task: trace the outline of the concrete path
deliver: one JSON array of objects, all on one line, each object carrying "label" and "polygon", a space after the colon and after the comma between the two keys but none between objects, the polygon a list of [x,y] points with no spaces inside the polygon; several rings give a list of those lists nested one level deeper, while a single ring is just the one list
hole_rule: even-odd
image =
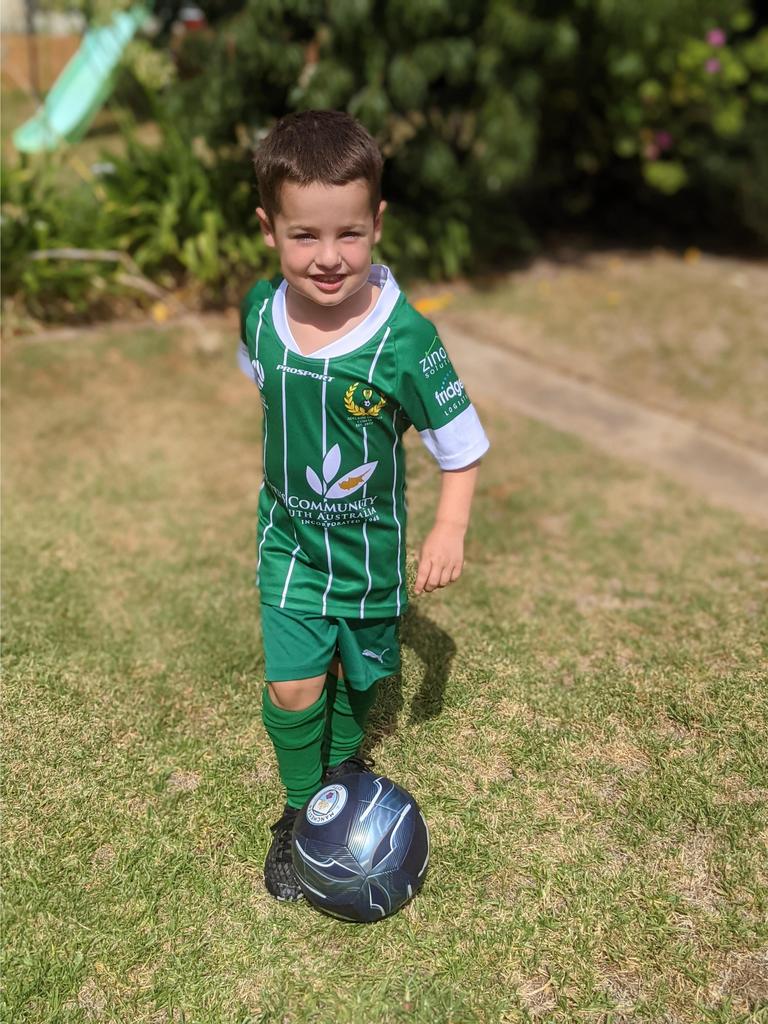
[{"label": "concrete path", "polygon": [[661,470],[699,492],[713,503],[736,511],[760,525],[768,525],[768,454],[749,448],[672,414],[660,412],[586,382],[577,380],[472,334],[445,314],[433,318],[471,395],[478,405],[496,400],[522,414],[579,437],[614,456],[639,462]]}]

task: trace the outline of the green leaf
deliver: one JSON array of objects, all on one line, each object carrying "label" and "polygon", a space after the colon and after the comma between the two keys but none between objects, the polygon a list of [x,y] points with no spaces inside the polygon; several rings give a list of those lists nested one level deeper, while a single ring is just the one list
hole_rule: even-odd
[{"label": "green leaf", "polygon": [[730,25],[735,32],[745,32],[752,26],[754,18],[752,13],[749,9],[744,9],[735,13],[730,20]]},{"label": "green leaf", "polygon": [[610,69],[615,77],[627,80],[635,79],[641,76],[646,69],[645,61],[643,55],[638,52],[632,51],[627,51],[610,60]]},{"label": "green leaf", "polygon": [[665,194],[670,195],[674,194],[684,187],[688,181],[688,175],[685,168],[679,161],[655,161],[643,163],[643,177],[650,186]]},{"label": "green leaf", "polygon": [[639,147],[637,138],[629,135],[624,135],[616,138],[614,145],[614,150],[621,158],[628,158],[636,155],[638,151]]},{"label": "green leaf", "polygon": [[755,82],[750,85],[749,92],[750,97],[755,103],[762,104],[768,103],[768,83]]},{"label": "green leaf", "polygon": [[735,98],[715,112],[712,118],[712,125],[716,134],[724,138],[730,138],[740,135],[744,128],[744,111],[742,102],[739,98]]},{"label": "green leaf", "polygon": [[646,103],[654,103],[659,101],[664,95],[664,88],[658,80],[654,79],[646,79],[640,86],[638,92],[642,101]]},{"label": "green leaf", "polygon": [[741,50],[741,56],[748,67],[755,72],[768,72],[768,29],[763,29],[755,38],[745,43]]}]

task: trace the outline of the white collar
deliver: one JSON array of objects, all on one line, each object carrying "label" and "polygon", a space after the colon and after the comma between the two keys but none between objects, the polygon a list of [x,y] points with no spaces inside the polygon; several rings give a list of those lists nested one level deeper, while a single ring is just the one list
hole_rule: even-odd
[{"label": "white collar", "polygon": [[275,294],[272,306],[272,318],[276,333],[284,346],[289,350],[307,359],[326,359],[347,354],[366,344],[381,328],[389,317],[400,295],[400,290],[394,277],[388,267],[378,264],[372,264],[367,281],[382,289],[374,307],[361,323],[341,337],[308,355],[302,353],[293,336],[287,320],[285,299],[287,288],[287,281],[282,281]]}]

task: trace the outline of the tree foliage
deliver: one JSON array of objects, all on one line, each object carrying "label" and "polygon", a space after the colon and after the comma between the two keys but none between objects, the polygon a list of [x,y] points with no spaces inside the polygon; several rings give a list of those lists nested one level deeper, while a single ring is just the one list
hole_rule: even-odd
[{"label": "tree foliage", "polygon": [[256,236],[254,183],[249,158],[253,146],[284,112],[318,107],[344,109],[361,119],[378,140],[386,157],[384,191],[390,205],[381,254],[402,275],[447,277],[497,263],[532,248],[543,229],[576,223],[608,227],[616,234],[655,222],[695,232],[707,226],[768,240],[768,32],[742,0],[648,0],[640,6],[627,0],[263,0],[221,0],[209,6],[210,30],[189,34],[173,59],[156,43],[154,57],[144,42],[132,50],[132,74],[144,84],[165,140],[158,148],[133,139],[101,189],[107,200],[87,230],[106,225],[146,273],[178,281],[192,276],[204,282],[209,295],[227,296],[240,275],[264,271],[269,257]]}]

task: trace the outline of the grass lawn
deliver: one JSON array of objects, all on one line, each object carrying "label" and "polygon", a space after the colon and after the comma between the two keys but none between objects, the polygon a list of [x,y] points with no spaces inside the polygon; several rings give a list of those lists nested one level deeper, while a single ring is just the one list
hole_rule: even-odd
[{"label": "grass lawn", "polygon": [[533,358],[642,401],[699,422],[747,444],[768,449],[768,264],[688,251],[683,257],[661,250],[650,253],[614,252],[573,252],[537,261],[533,267],[490,283],[482,290],[459,294],[443,316],[463,318],[469,331],[477,330],[483,338],[521,351]]},{"label": "grass lawn", "polygon": [[[260,721],[262,662],[253,579],[259,424],[255,391],[234,367],[231,346],[202,352],[181,332],[137,332],[13,344],[5,359],[5,1018],[19,1024],[108,1021],[123,1024],[334,1024],[572,1022],[701,1024],[762,1020],[768,1001],[765,535],[658,476],[617,462],[538,424],[483,409],[495,445],[483,468],[464,581],[453,590],[416,601],[404,625],[404,672],[385,686],[373,715],[368,748],[378,767],[415,793],[430,825],[434,853],[424,892],[399,914],[374,926],[345,925],[302,905],[279,905],[263,890],[262,865],[282,798],[272,750]],[[417,441],[410,450],[411,549],[428,526],[438,475]]]}]

